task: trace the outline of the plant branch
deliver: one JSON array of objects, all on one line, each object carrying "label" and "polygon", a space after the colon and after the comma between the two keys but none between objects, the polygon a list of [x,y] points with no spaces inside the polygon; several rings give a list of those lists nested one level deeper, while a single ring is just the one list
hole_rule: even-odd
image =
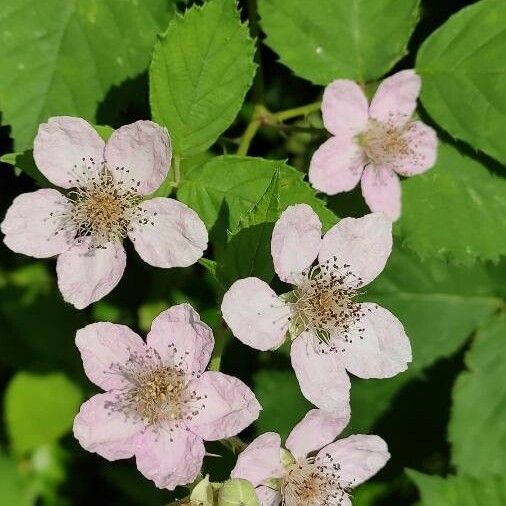
[{"label": "plant branch", "polygon": [[286,110],[271,114],[272,116],[277,122],[281,122],[301,116],[307,116],[312,113],[320,110],[321,106],[321,102],[314,102],[309,104],[291,109]]}]

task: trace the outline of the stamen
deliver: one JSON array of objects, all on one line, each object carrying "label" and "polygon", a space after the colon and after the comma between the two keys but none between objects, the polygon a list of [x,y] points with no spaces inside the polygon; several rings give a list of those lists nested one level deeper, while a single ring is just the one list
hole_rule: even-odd
[{"label": "stamen", "polygon": [[124,239],[132,228],[134,222],[141,225],[154,224],[151,217],[139,205],[144,198],[138,191],[140,182],[128,178],[129,170],[122,167],[115,167],[112,172],[104,163],[97,167],[95,162],[91,157],[88,161],[83,158],[83,164],[80,171],[75,164],[73,174],[75,179],[70,179],[68,183],[75,187],[66,195],[70,206],[60,213],[51,213],[49,219],[58,219],[58,227],[56,234],[64,233],[73,235],[73,240],[79,244],[87,240],[91,248],[97,248],[104,247],[108,242]]},{"label": "stamen", "polygon": [[121,364],[116,363],[111,365],[111,373],[120,375],[127,380],[127,386],[117,392],[115,400],[107,403],[104,407],[112,412],[121,412],[127,419],[140,420],[147,426],[155,429],[167,424],[171,427],[179,427],[181,422],[190,420],[205,408],[205,398],[190,388],[191,375],[184,369],[184,359],[177,360],[177,350],[173,345],[169,345],[168,353],[172,353],[172,360],[163,360],[157,351],[149,347],[143,352],[130,352],[130,356],[126,362]]},{"label": "stamen", "polygon": [[383,122],[379,122],[375,120],[370,120],[367,130],[357,137],[357,141],[362,147],[370,163],[378,167],[388,167],[400,173],[407,168],[405,160],[410,159],[410,165],[417,164],[418,158],[417,151],[412,148],[416,147],[409,135],[413,126],[413,122],[408,121],[401,126],[391,120]]},{"label": "stamen", "polygon": [[282,506],[339,506],[348,495],[348,488],[343,486],[340,477],[340,467],[338,463],[334,463],[330,454],[326,454],[324,459],[310,457],[305,460],[297,462],[289,467],[285,476],[281,482]]},{"label": "stamen", "polygon": [[293,340],[304,331],[310,331],[317,339],[319,345],[324,344],[328,348],[333,350],[341,346],[332,339],[337,335],[346,342],[351,342],[354,334],[361,334],[365,329],[358,328],[358,324],[364,315],[360,305],[353,300],[359,293],[355,287],[361,284],[361,279],[352,272],[349,264],[339,265],[336,258],[332,257],[324,263],[314,266],[304,273],[304,281],[292,292],[284,297],[292,310],[289,332]]}]

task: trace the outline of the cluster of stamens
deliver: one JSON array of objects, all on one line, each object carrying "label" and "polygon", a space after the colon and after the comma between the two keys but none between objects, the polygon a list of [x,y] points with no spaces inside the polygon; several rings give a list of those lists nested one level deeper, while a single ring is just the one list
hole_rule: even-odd
[{"label": "cluster of stamens", "polygon": [[339,346],[338,342],[333,341],[332,337],[337,335],[346,342],[350,342],[352,338],[350,329],[359,334],[365,330],[358,328],[358,324],[364,315],[360,305],[353,300],[358,294],[356,287],[360,284],[360,278],[353,273],[348,264],[339,265],[336,258],[332,257],[324,263],[315,266],[303,273],[304,281],[284,298],[291,308],[289,333],[293,339],[305,331],[310,331],[322,343],[333,349]]},{"label": "cluster of stamens", "polygon": [[418,159],[417,150],[417,143],[413,138],[409,138],[410,131],[413,127],[413,122],[408,121],[400,126],[395,122],[391,120],[381,122],[374,120],[370,120],[367,130],[358,136],[358,142],[362,147],[367,157],[369,162],[378,167],[388,167],[400,173],[406,169],[405,162],[406,158],[410,160],[410,164],[417,163]]},{"label": "cluster of stamens", "polygon": [[58,227],[56,234],[71,234],[74,241],[81,243],[86,240],[92,248],[103,247],[109,242],[124,239],[135,224],[145,225],[151,223],[152,217],[147,215],[146,211],[139,206],[143,198],[138,189],[140,183],[130,178],[128,169],[117,167],[111,170],[104,164],[97,165],[91,157],[88,161],[83,158],[83,170],[78,171],[77,164],[74,168],[75,178],[68,181],[73,189],[66,194],[69,205],[63,213],[51,213],[49,218],[59,220]]},{"label": "cluster of stamens", "polygon": [[[122,376],[127,381],[127,386],[121,390],[116,391],[115,400],[107,403],[106,408],[110,411],[121,412],[127,419],[140,420],[147,426],[156,428],[162,425],[169,427],[179,427],[180,423],[190,420],[205,408],[205,398],[199,395],[190,386],[190,378],[184,367],[184,360],[172,361],[168,364],[161,358],[157,351],[151,348],[147,348],[142,352],[131,352],[129,359],[124,363],[111,365],[111,372]],[[177,357],[177,351],[172,344],[169,348],[173,357]]]},{"label": "cluster of stamens", "polygon": [[286,474],[281,482],[282,506],[339,506],[348,495],[347,488],[343,487],[340,478],[340,468],[339,464],[333,462],[331,456],[327,454],[324,461],[318,458],[310,457],[303,461],[296,462],[289,467]]}]

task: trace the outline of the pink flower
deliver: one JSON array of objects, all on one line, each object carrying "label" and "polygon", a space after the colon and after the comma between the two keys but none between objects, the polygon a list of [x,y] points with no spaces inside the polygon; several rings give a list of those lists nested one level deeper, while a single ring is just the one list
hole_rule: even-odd
[{"label": "pink flower", "polygon": [[153,266],[162,267],[189,266],[198,260],[207,246],[207,232],[203,223],[194,211],[176,200],[165,198],[145,198],[162,184],[168,172],[171,159],[171,145],[167,131],[150,121],[140,121],[117,129],[106,144],[89,124],[81,118],[55,117],[40,126],[34,142],[34,157],[40,171],[54,184],[67,190],[65,194],[53,189],[43,189],[18,196],[9,209],[1,226],[5,244],[14,251],[38,258],[44,258],[58,255],[57,266],[58,286],[65,300],[80,309],[102,298],[114,288],[121,278],[126,264],[126,256],[122,242],[128,235],[142,259]]},{"label": "pink flower", "polygon": [[211,329],[199,319],[199,315],[186,303],[163,311],[153,322],[145,343],[140,337],[126,326],[109,323],[95,323],[77,331],[76,343],[80,351],[87,377],[106,392],[94,396],[83,404],[74,422],[74,435],[85,449],[111,460],[136,457],[137,469],[159,487],[169,489],[192,482],[200,471],[205,451],[203,440],[212,441],[234,436],[257,419],[261,408],[252,391],[239,379],[217,372],[205,371],[213,349],[214,341]]},{"label": "pink flower", "polygon": [[390,456],[386,444],[380,437],[372,435],[355,435],[333,442],[349,422],[349,409],[336,414],[315,409],[306,414],[303,420],[293,429],[286,442],[287,451],[281,447],[281,440],[278,434],[270,432],[257,437],[239,456],[236,465],[231,474],[232,478],[248,479],[256,488],[257,495],[262,506],[300,506],[351,506],[349,495],[351,490],[371,477],[384,467]]},{"label": "pink flower", "polygon": [[275,269],[280,279],[295,286],[292,291],[278,297],[267,283],[252,277],[236,281],[225,295],[221,307],[224,318],[236,337],[244,343],[260,350],[274,349],[282,344],[288,334],[293,341],[291,348],[291,361],[304,396],[318,407],[330,411],[338,411],[348,404],[350,383],[346,370],[362,378],[384,378],[393,376],[407,368],[407,363],[411,361],[411,347],[402,325],[389,311],[375,304],[355,300],[364,285],[369,284],[383,269],[392,248],[391,222],[381,213],[370,214],[358,219],[344,218],[322,237],[322,225],[316,213],[306,203],[287,208],[276,223],[272,234],[271,249]]},{"label": "pink flower", "polygon": [[326,128],[333,136],[314,153],[309,170],[310,183],[317,189],[330,195],[352,190],[361,179],[362,194],[371,211],[382,212],[395,221],[400,215],[401,205],[401,189],[398,175],[409,176],[420,174],[434,165],[437,154],[437,138],[434,130],[419,121],[412,120],[421,86],[421,80],[413,70],[403,70],[386,79],[380,84],[370,105],[360,86],[353,81],[341,79],[334,81],[325,89],[322,106],[323,120]]}]

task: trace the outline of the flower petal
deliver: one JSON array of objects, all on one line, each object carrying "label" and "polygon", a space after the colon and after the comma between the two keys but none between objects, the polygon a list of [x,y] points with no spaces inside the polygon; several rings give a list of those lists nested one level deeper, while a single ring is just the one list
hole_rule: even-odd
[{"label": "flower petal", "polygon": [[201,438],[182,428],[170,427],[163,427],[156,430],[146,430],[137,438],[135,452],[137,469],[147,478],[153,481],[158,488],[165,488],[171,490],[180,485],[185,485],[195,480],[201,469],[205,452],[204,444]]},{"label": "flower petal", "polygon": [[168,173],[172,156],[170,139],[166,129],[151,121],[144,120],[123,126],[114,132],[109,139],[105,148],[105,156],[108,167],[116,178],[135,188],[141,193],[146,195],[151,193],[159,187],[166,177]]},{"label": "flower petal", "polygon": [[361,312],[365,315],[358,324],[364,330],[360,332],[355,331],[348,335],[349,342],[343,344],[342,362],[348,371],[361,378],[386,378],[391,377],[407,369],[407,365],[413,359],[409,340],[400,321],[388,310],[372,303],[361,303]]},{"label": "flower petal", "polygon": [[221,307],[223,318],[234,334],[241,342],[256,349],[264,351],[279,347],[284,340],[289,324],[290,310],[268,285],[263,281],[257,278],[250,277],[236,281],[224,295]]},{"label": "flower petal", "polygon": [[33,156],[38,168],[47,178],[52,183],[63,188],[70,188],[76,185],[76,180],[82,174],[88,172],[88,167],[93,166],[92,160],[98,168],[102,164],[104,157],[104,142],[92,126],[82,118],[63,116],[49,118],[48,123],[42,123],[34,140]]},{"label": "flower petal", "polygon": [[143,353],[145,348],[144,340],[127,326],[106,322],[92,323],[76,332],[76,344],[80,352],[86,374],[91,381],[104,390],[121,389],[129,383],[125,377],[118,373],[116,365],[126,364],[132,353]]},{"label": "flower petal", "polygon": [[256,494],[261,506],[279,506],[281,503],[282,497],[280,492],[272,489],[266,486],[260,486],[255,489]]},{"label": "flower petal", "polygon": [[143,425],[139,422],[127,417],[122,412],[114,410],[108,405],[116,400],[115,391],[94,395],[82,405],[79,412],[75,418],[73,429],[74,435],[84,449],[90,452],[96,453],[109,460],[129,458],[133,456],[136,436],[143,430]]},{"label": "flower petal", "polygon": [[356,283],[357,288],[369,283],[383,270],[392,248],[392,224],[383,214],[373,213],[360,218],[344,218],[327,232],[323,239],[319,255],[319,261],[323,263],[327,260],[335,257],[338,264],[347,265],[349,270],[359,279]]},{"label": "flower petal", "polygon": [[399,218],[401,211],[401,188],[399,178],[393,170],[373,165],[369,165],[364,170],[361,181],[361,187],[363,196],[367,204],[371,211],[386,214],[393,222]]},{"label": "flower petal", "polygon": [[184,204],[172,199],[159,197],[144,201],[139,207],[145,215],[145,220],[132,223],[132,229],[128,235],[134,243],[135,248],[144,261],[153,266],[166,268],[177,267],[186,267],[193,264],[200,258],[207,247],[208,235],[205,225],[195,211]]},{"label": "flower petal", "polygon": [[314,188],[327,194],[331,195],[352,190],[359,182],[365,162],[362,150],[353,139],[344,139],[340,137],[332,137],[320,146],[311,159],[309,171],[309,181]]},{"label": "flower petal", "polygon": [[322,114],[325,127],[328,131],[335,135],[345,136],[350,138],[366,128],[368,117],[368,102],[364,93],[358,84],[353,81],[344,79],[338,79],[331,83],[326,87],[323,95],[322,108]]},{"label": "flower petal", "polygon": [[437,136],[434,130],[430,127],[419,121],[415,121],[410,123],[404,135],[409,147],[409,154],[396,160],[394,165],[394,170],[403,176],[411,176],[420,174],[431,168],[435,164],[437,157]]},{"label": "flower petal", "polygon": [[349,407],[349,392],[351,384],[345,369],[338,359],[338,355],[332,352],[326,353],[319,352],[309,333],[303,333],[292,343],[291,352],[291,362],[297,377],[303,395],[316,406],[324,410],[338,414],[345,412]]},{"label": "flower petal", "polygon": [[61,216],[69,209],[69,201],[59,192],[52,189],[41,189],[34,192],[22,194],[15,198],[12,204],[9,208],[1,225],[1,231],[5,234],[4,243],[13,251],[38,258],[46,258],[61,253],[69,248],[73,244],[74,231],[70,229],[63,231],[58,229],[62,226]]},{"label": "flower petal", "polygon": [[369,113],[370,117],[381,122],[389,122],[395,125],[401,125],[410,119],[416,108],[416,103],[421,87],[421,79],[412,68],[398,72],[382,81],[377,90],[371,102]]},{"label": "flower petal", "polygon": [[327,446],[320,451],[316,459],[323,464],[328,466],[339,465],[339,480],[341,485],[353,488],[362,483],[377,473],[386,463],[390,457],[387,446],[384,440],[377,436],[373,435],[354,435],[338,441]]},{"label": "flower petal", "polygon": [[204,398],[205,407],[200,409],[197,415],[193,416],[191,420],[187,422],[189,429],[200,436],[205,440],[210,441],[222,439],[236,435],[258,418],[261,408],[253,392],[243,382],[236,378],[219,372],[208,371],[203,373],[200,377],[191,382],[190,386],[200,397]]},{"label": "flower petal", "polygon": [[314,409],[308,412],[302,420],[293,429],[287,439],[286,444],[286,448],[294,455],[297,460],[303,459],[309,454],[322,448],[335,440],[348,424],[350,420],[350,408],[349,404],[342,405],[341,412],[332,413],[318,409]]},{"label": "flower petal", "polygon": [[105,296],[116,286],[123,274],[126,263],[126,255],[122,244],[118,242],[110,242],[106,246],[98,248],[90,248],[89,243],[85,241],[79,245],[73,247],[60,255],[57,261],[57,267],[58,285],[64,299],[78,309],[82,309]]},{"label": "flower petal", "polygon": [[245,450],[241,452],[237,458],[237,462],[231,473],[231,478],[240,478],[248,480],[256,487],[271,478],[279,478],[283,475],[284,471],[280,458],[281,444],[281,439],[278,433],[271,432],[263,434],[252,441]]},{"label": "flower petal", "polygon": [[214,339],[212,331],[206,324],[201,321],[197,312],[188,304],[181,304],[172,307],[161,313],[153,320],[150,331],[147,337],[147,344],[158,352],[164,363],[177,364],[182,362],[189,373],[199,373],[204,371],[210,359],[214,346]]},{"label": "flower petal", "polygon": [[317,256],[321,241],[321,233],[322,225],[317,215],[308,204],[299,204],[288,207],[281,215],[274,226],[271,243],[271,251],[276,272],[281,280],[288,282],[294,282],[304,270],[310,266]]}]

